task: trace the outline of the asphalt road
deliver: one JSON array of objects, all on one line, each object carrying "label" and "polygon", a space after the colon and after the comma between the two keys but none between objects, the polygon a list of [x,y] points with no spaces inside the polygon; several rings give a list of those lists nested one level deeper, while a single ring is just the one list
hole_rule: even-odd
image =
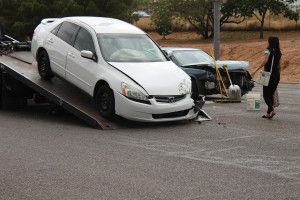
[{"label": "asphalt road", "polygon": [[[213,103],[208,99],[204,109],[214,120],[199,124],[195,122],[183,122],[152,124],[131,123],[123,129],[104,131],[93,129],[66,112],[59,115],[50,115],[47,106],[33,106],[20,110],[0,110],[0,200],[14,200],[92,199],[123,199],[181,199],[185,200],[220,199],[300,199],[300,84],[280,84],[279,93],[281,104],[277,110],[277,115],[271,120],[260,118],[266,111],[266,106],[261,99],[261,111],[247,111],[246,98],[243,97],[242,103],[233,103],[229,104]],[[261,93],[261,86],[257,86],[254,91]]]}]

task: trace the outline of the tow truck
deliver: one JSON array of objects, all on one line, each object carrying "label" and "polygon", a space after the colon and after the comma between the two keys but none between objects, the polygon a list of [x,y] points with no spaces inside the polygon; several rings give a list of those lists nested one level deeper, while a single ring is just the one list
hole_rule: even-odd
[{"label": "tow truck", "polygon": [[[94,106],[94,102],[86,96],[86,94],[76,87],[65,81],[55,77],[50,81],[48,81],[41,79],[37,71],[37,64],[30,51],[31,43],[30,42],[20,42],[4,33],[3,27],[0,22],[0,80],[0,109],[5,109],[22,107],[26,106],[28,98],[38,103],[38,102],[42,101],[38,99],[46,99],[48,102],[66,110],[84,121],[88,124],[95,128],[107,130],[112,129],[118,129],[123,127],[124,125],[115,121],[108,120],[99,115]],[[200,122],[212,119],[201,109],[204,103],[204,97],[202,97],[200,101],[197,100],[195,108],[199,113],[198,117],[194,120]]]}]

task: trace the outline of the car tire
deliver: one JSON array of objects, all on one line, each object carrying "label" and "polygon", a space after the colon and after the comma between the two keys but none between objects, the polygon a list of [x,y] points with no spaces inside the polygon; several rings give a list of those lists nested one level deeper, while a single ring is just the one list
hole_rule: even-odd
[{"label": "car tire", "polygon": [[110,119],[114,117],[115,115],[115,101],[113,91],[108,86],[104,85],[99,88],[96,94],[96,107],[100,115],[106,118]]},{"label": "car tire", "polygon": [[37,59],[38,67],[38,71],[41,78],[45,80],[49,80],[53,77],[51,68],[50,63],[49,57],[46,51],[42,50],[43,51],[39,52]]},{"label": "car tire", "polygon": [[192,96],[191,94],[192,99],[196,100],[199,94],[197,84],[195,79],[193,78],[191,79],[192,83]]},{"label": "car tire", "polygon": [[194,78],[190,79],[192,80],[192,96],[191,96],[194,100],[198,100],[199,96],[200,95],[204,95],[204,96],[206,95],[205,86],[205,82],[203,81],[197,80],[197,82]]},{"label": "car tire", "polygon": [[198,83],[198,92],[201,96],[202,95],[206,96],[207,95],[206,88],[206,81],[199,80]]}]

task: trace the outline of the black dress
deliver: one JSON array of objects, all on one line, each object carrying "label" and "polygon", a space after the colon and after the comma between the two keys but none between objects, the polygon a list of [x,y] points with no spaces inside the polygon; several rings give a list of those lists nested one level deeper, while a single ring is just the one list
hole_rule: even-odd
[{"label": "black dress", "polygon": [[[268,107],[267,113],[269,114],[274,110],[273,106],[274,102],[274,98],[273,97],[280,80],[279,62],[280,62],[281,57],[281,53],[279,51],[274,57],[272,72],[268,86],[263,86],[263,97]],[[267,64],[264,66],[264,70],[270,72],[271,70],[272,61],[274,53],[274,50],[272,49],[267,48],[266,52],[269,52],[270,54]]]}]

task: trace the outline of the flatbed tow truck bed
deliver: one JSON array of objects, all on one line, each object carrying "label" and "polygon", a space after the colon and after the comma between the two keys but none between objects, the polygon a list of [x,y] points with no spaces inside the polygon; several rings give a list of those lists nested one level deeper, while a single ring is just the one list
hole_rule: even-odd
[{"label": "flatbed tow truck bed", "polygon": [[[120,125],[114,122],[105,119],[99,115],[95,108],[94,102],[83,92],[74,86],[67,82],[55,77],[49,81],[44,80],[40,78],[37,68],[37,64],[30,52],[23,51],[21,52],[15,52],[8,55],[1,55],[0,58],[0,84],[2,84],[3,77],[8,75],[22,84],[23,84],[37,93],[42,95],[48,99],[53,103],[65,109],[71,113],[78,117],[90,125],[95,128],[108,130],[109,129],[116,129],[120,128]],[[0,96],[2,99],[1,93],[3,93],[3,85],[1,88]]]}]

